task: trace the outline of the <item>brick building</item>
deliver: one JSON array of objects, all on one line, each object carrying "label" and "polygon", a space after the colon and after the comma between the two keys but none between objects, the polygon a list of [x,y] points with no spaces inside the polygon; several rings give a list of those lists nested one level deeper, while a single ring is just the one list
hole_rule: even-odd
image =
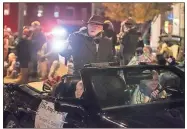
[{"label": "brick building", "polygon": [[[75,26],[80,27],[82,24],[82,20],[86,21],[91,15],[91,3],[25,3],[24,12],[24,25],[30,25],[32,21],[36,20],[40,21],[41,24],[43,28],[47,31],[48,31],[52,28],[57,24],[57,20],[58,21],[62,22],[60,23],[67,26]],[[18,31],[18,3],[4,3],[4,13],[3,22],[4,26],[6,25],[12,29],[13,32]]]}]

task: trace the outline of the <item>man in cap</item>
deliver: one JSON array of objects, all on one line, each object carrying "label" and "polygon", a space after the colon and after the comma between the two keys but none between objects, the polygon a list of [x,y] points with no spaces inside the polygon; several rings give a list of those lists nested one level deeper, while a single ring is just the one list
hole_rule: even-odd
[{"label": "man in cap", "polygon": [[68,40],[68,48],[66,51],[62,51],[61,54],[62,56],[67,57],[73,56],[74,68],[74,74],[79,73],[79,69],[80,71],[84,66],[86,64],[90,63],[94,63],[107,62],[112,61],[113,58],[112,47],[113,49],[112,42],[110,39],[103,35],[103,27],[104,21],[103,17],[96,15],[95,15],[91,17],[87,23],[87,27],[86,28],[72,34],[70,36]]},{"label": "man in cap", "polygon": [[32,70],[32,75],[35,76],[37,75],[37,52],[41,49],[43,45],[46,41],[46,39],[44,35],[41,31],[40,22],[36,21],[35,21],[31,23],[31,28],[33,32],[32,39],[31,37],[32,42],[31,49],[31,54]]}]

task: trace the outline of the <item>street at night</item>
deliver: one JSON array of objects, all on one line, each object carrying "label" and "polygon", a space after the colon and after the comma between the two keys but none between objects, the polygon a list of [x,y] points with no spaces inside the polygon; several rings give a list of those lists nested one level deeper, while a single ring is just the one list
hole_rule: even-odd
[{"label": "street at night", "polygon": [[3,2],[3,27],[3,100],[3,127],[6,128],[185,128],[185,56],[184,13],[185,3],[148,3],[63,3],[29,3],[23,2],[17,3]]}]

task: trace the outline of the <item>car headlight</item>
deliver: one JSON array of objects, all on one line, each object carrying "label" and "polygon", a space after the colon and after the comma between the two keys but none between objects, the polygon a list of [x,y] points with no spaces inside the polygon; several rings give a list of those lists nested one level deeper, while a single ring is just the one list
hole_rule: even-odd
[{"label": "car headlight", "polygon": [[53,51],[58,52],[60,52],[66,49],[67,47],[67,41],[65,40],[54,40],[52,46]]}]

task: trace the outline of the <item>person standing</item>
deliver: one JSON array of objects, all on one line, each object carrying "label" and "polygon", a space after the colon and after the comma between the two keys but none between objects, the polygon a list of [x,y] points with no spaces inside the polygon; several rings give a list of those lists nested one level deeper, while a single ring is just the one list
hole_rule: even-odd
[{"label": "person standing", "polygon": [[35,78],[37,75],[37,66],[38,68],[37,63],[38,62],[37,55],[38,51],[41,50],[42,47],[45,42],[46,44],[46,39],[44,34],[42,33],[40,23],[41,22],[35,21],[31,23],[31,27],[33,28],[31,28],[33,32],[31,39],[32,40],[31,51],[31,58],[32,70],[32,74]]},{"label": "person standing", "polygon": [[110,39],[103,35],[103,30],[104,18],[98,15],[93,15],[89,20],[87,23],[87,27],[86,28],[74,33],[70,35],[69,39],[68,37],[67,49],[62,51],[60,54],[65,57],[67,58],[73,57],[74,69],[74,74],[79,74],[79,71],[83,68],[85,64],[95,63],[108,62],[113,61],[113,51],[112,53],[113,47],[112,42]]},{"label": "person standing", "polygon": [[38,73],[43,81],[44,78],[45,79],[47,79],[48,74],[49,70],[51,67],[54,61],[58,61],[59,59],[58,54],[54,49],[53,51],[53,46],[55,42],[53,42],[53,35],[48,35],[47,38],[47,42],[43,44],[42,49],[41,47],[41,51],[40,49],[37,54],[38,56]]},{"label": "person standing", "polygon": [[31,43],[31,41],[29,39],[30,36],[29,29],[28,30],[27,28],[23,30],[23,35],[21,39],[19,41],[16,47],[17,54],[18,60],[20,63],[20,73],[18,77],[15,81],[15,83],[22,84],[24,84],[28,82],[28,67],[30,60],[30,48],[29,50]]},{"label": "person standing", "polygon": [[130,18],[128,19],[121,24],[121,31],[118,37],[118,41],[120,44],[120,57],[121,59],[120,64],[123,65],[127,65],[132,57],[134,56],[136,49],[139,35],[136,28],[136,24],[135,21],[134,21]]}]

